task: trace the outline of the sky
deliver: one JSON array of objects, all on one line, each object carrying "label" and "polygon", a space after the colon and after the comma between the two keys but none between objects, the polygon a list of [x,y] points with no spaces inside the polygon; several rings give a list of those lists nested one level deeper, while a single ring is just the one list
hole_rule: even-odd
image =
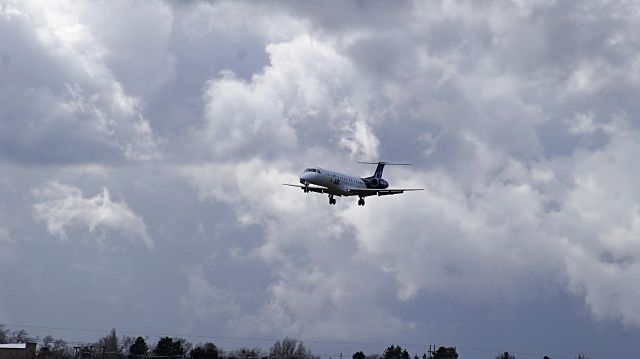
[{"label": "sky", "polygon": [[[178,334],[195,343],[212,341],[226,349],[256,345],[268,349],[275,340],[289,335],[302,340],[317,354],[381,353],[390,344],[400,344],[412,354],[424,354],[429,344],[457,346],[462,359],[489,358],[508,350],[520,357],[574,358],[580,352],[592,358],[628,357],[640,351],[640,173],[636,156],[640,151],[640,37],[640,2],[634,1],[513,0],[477,1],[150,1],[0,0],[0,323],[38,335],[92,341],[114,328],[123,334],[148,336],[153,343],[161,333]],[[314,165],[364,176],[374,169],[355,161],[410,161],[414,166],[386,168],[384,177],[395,187],[421,187],[424,191],[367,200],[365,208],[352,198],[339,198],[336,206],[329,206],[327,198],[280,185],[297,182],[303,168]]]}]

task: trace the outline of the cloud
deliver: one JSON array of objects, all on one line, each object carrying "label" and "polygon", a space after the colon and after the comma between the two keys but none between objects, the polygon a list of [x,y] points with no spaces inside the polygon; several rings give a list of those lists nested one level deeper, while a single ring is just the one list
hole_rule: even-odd
[{"label": "cloud", "polygon": [[94,197],[85,199],[81,190],[75,187],[65,185],[55,182],[51,182],[45,187],[34,189],[33,193],[38,202],[33,207],[36,219],[46,223],[49,233],[63,239],[68,239],[67,233],[68,229],[87,227],[92,236],[102,242],[109,233],[120,233],[133,240],[141,240],[150,250],[154,246],[151,238],[147,233],[146,227],[142,218],[134,213],[125,202],[112,202],[109,192],[105,189]]},{"label": "cloud", "polygon": [[217,287],[211,284],[210,279],[206,277],[203,267],[195,267],[187,271],[188,283],[188,288],[186,293],[179,298],[180,306],[183,312],[191,318],[198,318],[201,320],[209,320],[214,319],[219,320],[223,318],[227,319],[236,317],[241,312],[241,307],[236,303],[235,292]]},{"label": "cloud", "polygon": [[[486,325],[512,319],[514,329],[557,310],[556,302],[567,299],[570,329],[613,327],[619,322],[632,329],[639,327],[637,280],[639,215],[634,153],[638,153],[638,74],[637,3],[567,1],[467,2],[349,2],[333,4],[290,2],[122,2],[5,2],[0,7],[0,157],[11,163],[2,179],[6,204],[0,232],[11,237],[11,250],[18,255],[34,250],[24,238],[38,241],[45,227],[52,236],[69,239],[123,237],[155,247],[154,258],[136,257],[121,271],[139,292],[113,291],[112,311],[129,294],[139,306],[142,318],[168,332],[174,324],[158,323],[158,307],[185,327],[222,321],[225,331],[247,336],[297,335],[309,339],[389,340],[453,332],[451,318],[464,322],[455,328],[482,327],[482,333],[468,331],[468,342],[498,341]],[[414,162],[413,168],[386,168],[384,177],[395,187],[425,187],[425,192],[367,199],[367,207],[358,207],[352,198],[339,198],[337,206],[328,206],[326,197],[280,186],[297,181],[298,172],[312,164],[365,175],[370,171],[352,164],[353,160],[379,160]],[[126,260],[101,252],[102,266],[85,278],[101,275],[108,283],[121,283],[108,269]],[[144,296],[157,284],[158,272],[184,285],[166,286],[166,296]],[[601,322],[586,325],[576,298]],[[86,197],[79,188],[103,188],[126,196],[113,200],[105,189]],[[8,306],[32,296],[22,292],[2,297]],[[167,260],[186,261],[181,272],[163,265]],[[37,267],[29,275],[16,270],[24,282],[43,273]],[[88,258],[79,246],[66,246],[78,258]],[[57,266],[62,277],[76,268]],[[600,334],[617,338],[617,332],[604,330]],[[69,278],[66,289],[78,285]],[[46,226],[33,226],[32,218]]]},{"label": "cloud", "polygon": [[10,231],[6,228],[0,224],[0,243],[11,243],[12,241],[10,233]]},{"label": "cloud", "polygon": [[629,129],[629,122],[614,115],[611,121],[602,125],[608,128],[612,136],[607,146],[600,151],[580,153],[571,165],[573,185],[566,195],[561,208],[556,212],[550,214],[551,222],[567,245],[565,264],[570,288],[576,293],[583,296],[597,318],[619,319],[626,324],[636,326],[640,325],[640,314],[636,304],[640,298],[638,291],[628,285],[640,274],[637,263],[640,259],[640,247],[637,240],[640,230],[640,193],[633,183],[634,171],[628,164],[633,162],[633,153],[639,150],[638,129]]},{"label": "cloud", "polygon": [[157,143],[150,125],[142,113],[143,103],[140,98],[128,95],[121,82],[116,79],[106,60],[108,50],[98,39],[93,28],[81,15],[84,5],[73,2],[11,2],[0,7],[0,28],[5,39],[1,48],[3,81],[0,85],[0,116],[4,119],[0,124],[1,153],[3,158],[13,161],[31,163],[72,163],[76,162],[136,160],[157,156]]},{"label": "cloud", "polygon": [[263,156],[272,157],[303,145],[324,147],[334,145],[348,150],[352,157],[373,158],[377,156],[377,141],[368,124],[368,108],[364,99],[365,95],[358,86],[357,73],[350,61],[339,54],[332,45],[307,35],[302,35],[291,40],[267,45],[266,50],[270,58],[270,65],[264,68],[263,73],[254,75],[249,83],[227,72],[208,82],[204,93],[205,109],[205,126],[203,130],[203,147],[208,148],[216,160],[231,156],[252,157],[258,152]]},{"label": "cloud", "polygon": [[[577,199],[594,198],[581,179],[580,163],[607,163],[605,154],[634,126],[623,118],[626,101],[611,100],[606,110],[595,110],[589,100],[611,88],[609,81],[594,82],[583,76],[602,70],[615,76],[634,72],[634,60],[618,57],[619,48],[591,49],[604,55],[593,62],[587,45],[575,55],[563,52],[559,58],[554,57],[561,43],[578,40],[573,37],[557,39],[545,28],[562,26],[581,28],[593,10],[617,30],[629,21],[574,4],[566,5],[577,17],[553,17],[558,5],[542,2],[503,7],[462,4],[416,6],[405,30],[383,36],[371,17],[350,23],[327,23],[322,13],[312,16],[302,7],[292,9],[309,15],[312,24],[323,24],[320,34],[301,36],[267,46],[270,64],[247,82],[226,74],[209,82],[206,94],[209,143],[219,161],[223,153],[237,158],[222,164],[193,165],[183,172],[202,195],[234,206],[239,223],[262,225],[265,242],[254,254],[273,266],[281,281],[269,287],[270,300],[258,322],[270,322],[302,332],[322,333],[314,316],[294,321],[308,311],[293,304],[303,302],[322,313],[322,300],[300,299],[308,293],[341,291],[332,271],[321,269],[336,264],[317,255],[315,243],[339,241],[335,248],[350,248],[361,265],[388,278],[382,286],[371,290],[374,296],[391,289],[399,302],[410,303],[426,295],[442,294],[475,302],[513,302],[561,288],[583,294],[597,317],[613,317],[637,324],[632,306],[635,296],[620,285],[602,286],[598,278],[578,269],[591,258],[606,258],[601,271],[615,270],[608,279],[634,276],[635,269],[608,263],[622,261],[614,254],[581,250],[594,232],[616,233],[603,237],[603,243],[634,237],[634,205],[621,199],[617,212],[630,223],[613,221],[608,212],[596,211],[601,227],[586,231],[573,224],[585,221],[572,212],[593,205]],[[266,191],[295,176],[294,164],[304,168],[308,161],[329,153],[333,142],[350,157],[413,156],[420,167],[388,175],[412,179],[412,183],[394,182],[394,186],[427,186],[425,193],[385,199],[385,221],[370,204],[364,209],[348,204],[340,211],[317,206],[326,200],[310,196],[302,209],[294,194]],[[565,136],[579,140],[560,145],[572,147],[571,157],[544,157],[556,149],[541,129],[551,123],[560,123]],[[346,265],[337,267],[364,282],[371,276]],[[595,45],[604,34],[585,32],[585,42]],[[604,306],[608,295],[619,297],[621,306]],[[286,270],[293,267],[308,275],[303,281]],[[449,29],[456,31],[442,44],[437,37]],[[223,110],[227,88],[234,107]],[[224,118],[233,118],[233,114],[240,116],[233,124],[218,124]],[[620,80],[637,88],[634,78]],[[266,138],[280,139],[263,147]],[[320,228],[322,232],[309,234],[309,228]],[[532,44],[533,48],[521,49],[520,43]],[[633,178],[630,173],[620,173],[620,178]],[[622,68],[611,65],[622,58]],[[393,43],[394,51],[381,51]],[[608,191],[597,202],[607,201]],[[297,150],[295,157],[282,154]]]}]

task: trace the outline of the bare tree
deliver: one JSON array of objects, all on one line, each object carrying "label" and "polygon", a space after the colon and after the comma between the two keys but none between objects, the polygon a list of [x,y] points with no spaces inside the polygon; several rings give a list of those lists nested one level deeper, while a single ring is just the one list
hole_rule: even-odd
[{"label": "bare tree", "polygon": [[0,344],[4,344],[8,342],[8,338],[9,330],[7,329],[5,329],[5,325],[4,324],[0,324]]},{"label": "bare tree", "polygon": [[121,350],[118,339],[117,334],[115,329],[112,329],[108,335],[104,337],[100,338],[97,344],[97,347],[102,348],[105,352],[105,358],[112,359],[117,359],[119,355]]},{"label": "bare tree", "polygon": [[27,331],[23,329],[20,329],[20,330],[12,332],[10,338],[9,337],[9,342],[14,343],[24,343],[28,342],[33,341],[33,340],[29,335]]},{"label": "bare tree", "polygon": [[513,355],[507,352],[503,352],[505,353],[499,354],[500,355],[496,356],[496,359],[515,359],[517,358]]},{"label": "bare tree", "polygon": [[274,343],[270,350],[269,357],[272,359],[308,359],[312,358],[311,352],[304,346],[303,342],[293,338],[286,337],[281,341],[279,340]]},{"label": "bare tree", "polygon": [[262,349],[258,348],[252,348],[242,347],[240,348],[229,352],[227,356],[232,357],[234,357],[240,359],[260,359],[263,355]]}]

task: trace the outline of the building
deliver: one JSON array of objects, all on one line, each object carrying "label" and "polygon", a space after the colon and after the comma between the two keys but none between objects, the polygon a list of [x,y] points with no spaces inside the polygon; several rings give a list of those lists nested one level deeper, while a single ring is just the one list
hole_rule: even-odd
[{"label": "building", "polygon": [[0,344],[0,359],[36,359],[37,355],[36,346],[38,345],[35,343],[18,343],[14,344]]}]

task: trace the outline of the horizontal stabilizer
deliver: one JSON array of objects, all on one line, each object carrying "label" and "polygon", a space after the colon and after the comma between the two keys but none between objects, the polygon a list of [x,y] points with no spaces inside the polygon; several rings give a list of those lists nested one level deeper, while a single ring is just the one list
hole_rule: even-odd
[{"label": "horizontal stabilizer", "polygon": [[367,164],[372,164],[376,165],[380,164],[389,165],[412,165],[409,163],[394,163],[382,161],[378,162],[371,162],[359,161],[356,163]]}]

